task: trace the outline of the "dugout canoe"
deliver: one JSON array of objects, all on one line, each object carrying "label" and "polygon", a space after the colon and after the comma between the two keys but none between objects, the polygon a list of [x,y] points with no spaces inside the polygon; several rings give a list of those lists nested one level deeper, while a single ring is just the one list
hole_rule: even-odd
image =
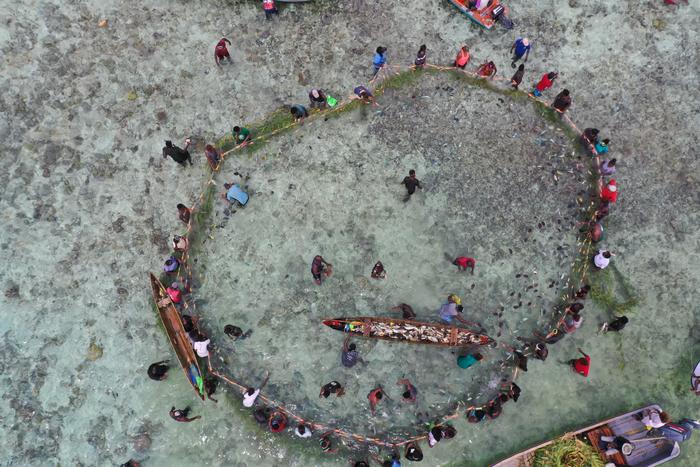
[{"label": "dugout canoe", "polygon": [[[661,410],[660,406],[654,404],[597,423],[565,435],[564,439],[574,437],[592,446],[604,463],[613,463],[618,466],[644,466],[649,467],[659,465],[674,459],[680,455],[680,447],[678,443],[664,438],[648,436],[647,431],[643,423],[637,419],[636,415],[645,410]],[[536,465],[535,461],[538,450],[545,448],[558,441],[561,437],[550,440],[527,449],[490,466],[493,467],[532,467]],[[600,436],[622,436],[628,439],[634,447],[628,456],[619,452],[610,456],[606,456],[600,446]]]},{"label": "dugout canoe", "polygon": [[184,327],[179,313],[174,304],[170,301],[165,288],[161,282],[152,274],[150,274],[150,280],[154,302],[169,340],[180,364],[189,382],[199,397],[204,401],[205,397],[203,385],[203,375],[199,366],[197,358]]},{"label": "dugout canoe", "polygon": [[500,4],[499,0],[494,0],[491,5],[480,10],[469,10],[469,0],[449,0],[450,2],[475,23],[488,30],[490,30],[496,22],[492,14],[494,8]]},{"label": "dugout canoe", "polygon": [[360,337],[379,339],[398,342],[404,342],[451,347],[460,347],[472,345],[488,345],[494,341],[486,335],[477,333],[465,328],[436,323],[421,322],[410,320],[375,317],[341,317],[343,318],[325,319],[323,324],[333,329]]}]

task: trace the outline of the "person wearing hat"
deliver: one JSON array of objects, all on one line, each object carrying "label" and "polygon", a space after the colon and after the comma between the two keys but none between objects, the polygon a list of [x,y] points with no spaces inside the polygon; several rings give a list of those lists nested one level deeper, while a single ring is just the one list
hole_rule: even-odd
[{"label": "person wearing hat", "polygon": [[618,193],[615,179],[611,179],[603,188],[600,195],[601,201],[609,203],[615,203],[618,195]]},{"label": "person wearing hat", "polygon": [[510,51],[513,55],[511,66],[512,68],[516,68],[516,62],[525,56],[523,62],[526,62],[529,56],[529,52],[531,48],[531,46],[528,38],[517,38],[511,47]]}]

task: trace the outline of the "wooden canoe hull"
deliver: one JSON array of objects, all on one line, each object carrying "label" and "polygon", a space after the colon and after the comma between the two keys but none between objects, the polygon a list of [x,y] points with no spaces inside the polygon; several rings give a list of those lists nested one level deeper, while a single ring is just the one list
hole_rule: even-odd
[{"label": "wooden canoe hull", "polygon": [[166,333],[179,362],[186,376],[188,381],[200,398],[204,401],[203,375],[199,366],[198,361],[183,325],[179,312],[174,305],[169,299],[165,288],[161,282],[152,274],[150,274],[150,280],[154,301]]},{"label": "wooden canoe hull", "polygon": [[460,327],[437,323],[431,323],[400,319],[373,317],[354,317],[350,318],[342,317],[343,318],[325,319],[322,323],[333,329],[360,337],[373,338],[396,342],[403,342],[450,347],[461,347],[475,345],[488,345],[494,341],[489,337]]},{"label": "wooden canoe hull", "polygon": [[469,0],[449,0],[450,2],[475,23],[488,30],[492,28],[495,22],[492,16],[492,10],[501,2],[495,0],[491,6],[487,7],[480,11],[475,10],[473,11],[468,8]]},{"label": "wooden canoe hull", "polygon": [[[597,446],[601,435],[616,436],[623,436],[633,442],[638,441],[640,448],[635,448],[630,456],[623,456],[620,452],[606,460],[617,465],[652,467],[670,461],[680,455],[680,446],[675,442],[663,439],[659,440],[642,442],[637,440],[646,439],[646,430],[643,423],[635,418],[635,414],[648,409],[662,410],[660,406],[653,404],[597,423],[567,434],[566,436],[586,437],[601,455],[602,451]],[[553,443],[560,438],[556,438],[531,447],[503,460],[491,465],[491,467],[529,467],[533,465],[533,461],[536,451]]]}]

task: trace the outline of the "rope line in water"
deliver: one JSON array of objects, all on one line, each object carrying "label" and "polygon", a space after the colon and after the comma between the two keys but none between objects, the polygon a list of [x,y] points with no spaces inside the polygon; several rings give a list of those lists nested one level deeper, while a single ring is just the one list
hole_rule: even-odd
[{"label": "rope line in water", "polygon": [[[210,185],[215,184],[214,178],[227,156],[257,141],[264,141],[277,134],[301,124],[294,121],[286,125],[250,139],[220,154],[220,159],[216,167],[211,167],[211,173],[204,183],[202,191],[190,209],[190,221],[187,226],[188,249],[181,253],[180,264],[177,274],[178,280],[185,280],[190,287],[193,275],[189,260],[190,235],[193,231],[195,222],[194,215],[204,203],[204,198]],[[298,423],[309,425],[312,429],[330,432],[339,437],[357,442],[392,448],[428,439],[427,434],[389,441],[357,434],[302,418],[284,405],[266,396],[261,391],[257,398]],[[600,169],[600,157],[592,143],[584,138],[581,131],[568,114],[552,108],[550,104],[530,93],[526,93],[529,99],[558,112],[569,127],[576,132],[587,145],[596,163],[598,179],[596,194],[599,199],[602,188],[602,179]],[[588,232],[580,243],[579,256],[572,264],[572,271],[580,274],[578,282],[579,286],[584,283],[590,269],[588,258],[591,252],[592,244],[591,232]],[[383,92],[385,83],[392,69],[395,76],[410,70],[417,70],[415,65],[406,66],[385,64],[372,78],[369,83],[379,80],[379,85],[375,87],[374,92]],[[484,77],[474,72],[454,67],[440,66],[426,63],[425,67],[440,71],[455,72],[486,81],[510,82],[510,79],[498,76]],[[320,117],[340,111],[358,98],[352,95],[339,102],[334,107],[316,111],[312,110],[307,119],[312,121]],[[209,373],[237,389],[243,394],[249,387],[216,370],[212,367],[210,355],[207,359]],[[461,411],[482,408],[486,406],[468,406],[459,400],[455,409],[452,413],[438,418],[440,424],[459,417]],[[183,298],[183,308],[196,312],[196,302],[192,299],[194,294],[190,289],[191,305]],[[571,277],[568,277],[565,288],[568,292],[561,297],[563,301],[570,296],[569,289]],[[595,221],[595,202],[591,201],[589,208],[592,212],[590,221]],[[518,378],[517,366],[511,377],[512,382]],[[573,267],[579,259],[584,261],[580,268]],[[556,328],[560,327],[564,318],[557,320]],[[577,285],[570,290],[575,293]],[[514,92],[525,93],[525,91],[518,90]]]}]

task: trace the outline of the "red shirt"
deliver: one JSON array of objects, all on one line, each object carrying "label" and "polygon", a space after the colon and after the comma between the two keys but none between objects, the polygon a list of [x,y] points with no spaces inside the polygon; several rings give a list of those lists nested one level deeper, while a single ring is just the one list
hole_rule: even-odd
[{"label": "red shirt", "polygon": [[215,48],[215,56],[221,59],[221,58],[230,57],[229,52],[227,48],[227,42],[223,39],[221,39],[217,44]]},{"label": "red shirt", "polygon": [[601,199],[605,201],[607,201],[611,203],[615,203],[617,198],[618,192],[616,191],[611,191],[606,184],[601,191]]},{"label": "red shirt", "polygon": [[544,74],[542,78],[536,86],[536,89],[541,92],[542,92],[552,86],[553,84],[552,80],[548,79],[548,74]]},{"label": "red shirt", "polygon": [[575,371],[585,377],[587,377],[589,373],[590,363],[590,358],[587,354],[584,358],[580,358],[575,361],[574,366]]},{"label": "red shirt", "polygon": [[181,293],[179,290],[168,287],[166,290],[172,302],[177,304],[181,302]]},{"label": "red shirt", "polygon": [[272,10],[276,7],[275,6],[274,0],[263,0],[263,9],[266,10]]},{"label": "red shirt", "polygon": [[471,53],[460,50],[456,58],[456,64],[461,67],[462,66],[466,66],[470,59],[470,54]]},{"label": "red shirt", "polygon": [[455,261],[457,265],[463,268],[472,267],[475,265],[475,260],[474,258],[464,257],[457,257]]}]

